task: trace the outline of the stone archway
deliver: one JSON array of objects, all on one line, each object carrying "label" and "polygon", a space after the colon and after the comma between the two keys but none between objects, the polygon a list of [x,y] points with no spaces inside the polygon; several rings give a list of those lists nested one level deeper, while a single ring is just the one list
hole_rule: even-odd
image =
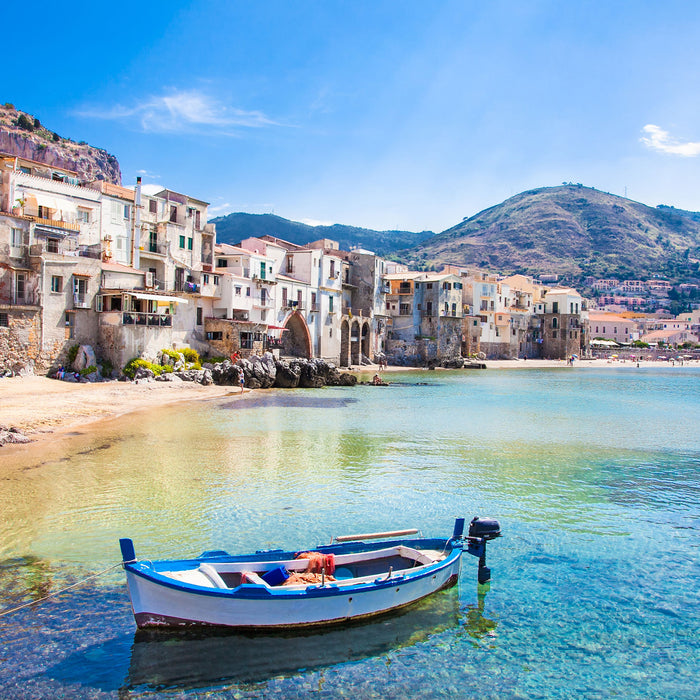
[{"label": "stone archway", "polygon": [[359,365],[361,361],[360,330],[360,326],[357,320],[354,320],[351,325],[350,330],[350,356],[351,364]]},{"label": "stone archway", "polygon": [[361,353],[367,358],[371,359],[370,341],[371,335],[369,322],[362,323],[361,334]]},{"label": "stone archway", "polygon": [[341,324],[340,362],[340,367],[348,367],[350,364],[350,330],[348,320],[343,320]]},{"label": "stone archway", "polygon": [[282,354],[288,356],[310,358],[313,356],[312,343],[310,333],[307,325],[302,315],[298,312],[294,312],[289,315],[285,321],[284,326],[287,330],[282,333]]}]

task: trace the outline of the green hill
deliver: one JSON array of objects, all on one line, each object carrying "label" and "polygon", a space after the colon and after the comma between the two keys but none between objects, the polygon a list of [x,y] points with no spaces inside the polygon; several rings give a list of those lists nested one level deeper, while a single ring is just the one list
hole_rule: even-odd
[{"label": "green hill", "polygon": [[418,233],[406,231],[379,231],[337,224],[330,226],[314,226],[292,221],[270,214],[259,215],[243,213],[233,213],[226,216],[214,218],[210,221],[216,224],[218,242],[234,244],[248,237],[258,237],[264,235],[269,235],[301,245],[324,238],[338,241],[341,249],[348,250],[357,246],[372,251],[379,255],[387,255],[397,250],[414,246],[432,236],[434,232],[426,231]]},{"label": "green hill", "polygon": [[487,209],[401,254],[402,259],[420,267],[435,267],[446,263],[464,266],[475,266],[499,272],[538,275],[542,273],[559,273],[568,283],[580,284],[585,277],[632,279],[661,276],[677,282],[696,280],[700,277],[700,214],[662,206],[656,208],[579,185],[566,185],[525,191],[496,206]]}]

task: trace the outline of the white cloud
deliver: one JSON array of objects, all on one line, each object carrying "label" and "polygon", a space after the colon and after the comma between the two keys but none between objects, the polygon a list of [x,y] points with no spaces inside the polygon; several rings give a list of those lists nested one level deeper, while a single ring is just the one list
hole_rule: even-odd
[{"label": "white cloud", "polygon": [[700,155],[700,142],[681,142],[671,137],[669,133],[657,125],[652,124],[648,124],[643,127],[643,131],[646,135],[639,140],[648,147],[665,153],[687,157],[694,157]]},{"label": "white cloud", "polygon": [[226,105],[219,100],[198,90],[174,90],[158,96],[152,96],[132,106],[117,105],[105,110],[87,110],[79,113],[83,116],[105,119],[128,121],[138,120],[143,130],[147,132],[163,132],[168,133],[204,130],[234,135],[233,130],[239,128],[257,128],[278,125],[260,111],[246,111]]},{"label": "white cloud", "polygon": [[320,226],[333,226],[335,222],[330,221],[314,220],[316,219],[303,218],[300,222],[313,227]]}]

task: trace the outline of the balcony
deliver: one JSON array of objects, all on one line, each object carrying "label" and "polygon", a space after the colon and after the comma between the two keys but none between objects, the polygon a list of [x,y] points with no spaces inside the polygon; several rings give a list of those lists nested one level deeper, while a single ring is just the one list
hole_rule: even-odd
[{"label": "balcony", "polygon": [[38,226],[58,229],[76,232],[80,232],[80,224],[51,219],[41,218],[37,216],[28,216],[27,218],[34,222]]},{"label": "balcony", "polygon": [[140,250],[141,256],[152,254],[159,256],[167,256],[169,250],[169,246],[167,242],[155,241],[157,242],[150,242],[146,245],[141,247]]},{"label": "balcony", "polygon": [[89,308],[89,303],[87,299],[87,295],[83,293],[74,293],[73,298],[73,304],[74,308]]}]

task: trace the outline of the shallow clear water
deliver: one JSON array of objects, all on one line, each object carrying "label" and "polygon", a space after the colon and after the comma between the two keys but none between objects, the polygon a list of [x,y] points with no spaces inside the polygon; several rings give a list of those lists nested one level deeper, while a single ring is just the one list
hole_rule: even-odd
[{"label": "shallow clear water", "polygon": [[211,693],[224,697],[497,698],[696,698],[700,648],[700,369],[564,369],[409,373],[390,376],[392,386],[261,392],[246,399],[186,404],[122,418],[48,446],[0,455],[0,608],[38,598],[119,561],[118,537],[131,536],[141,558],[193,555],[216,547],[238,552],[277,547],[297,548],[327,542],[332,535],[417,526],[432,536],[451,532],[454,516],[495,515],[506,536],[490,545],[491,586],[476,586],[476,560],[465,556],[460,587],[439,594],[398,615],[344,629],[304,635],[137,635],[119,567],[76,590],[0,619],[0,697],[202,697]]}]

